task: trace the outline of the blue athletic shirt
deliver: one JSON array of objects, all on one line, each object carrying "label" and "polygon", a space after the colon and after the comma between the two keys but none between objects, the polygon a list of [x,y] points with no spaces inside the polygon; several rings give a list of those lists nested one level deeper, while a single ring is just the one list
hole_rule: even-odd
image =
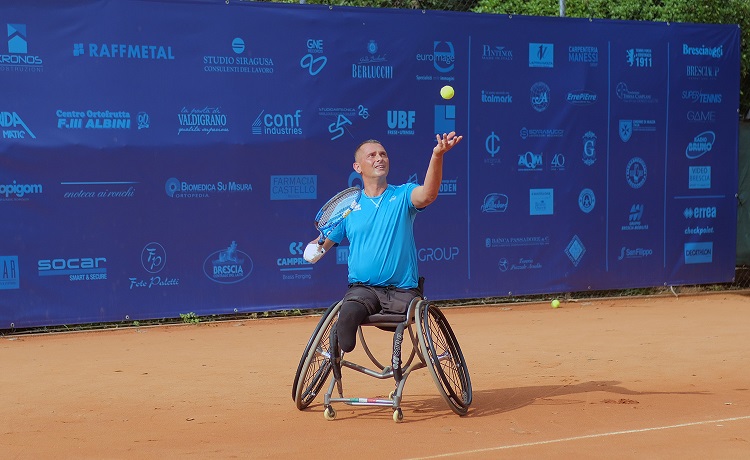
[{"label": "blue athletic shirt", "polygon": [[363,192],[356,209],[327,237],[338,244],[346,237],[350,243],[348,261],[349,272],[348,279],[349,283],[361,283],[374,286],[393,286],[407,289],[417,287],[418,279],[417,254],[413,231],[413,222],[418,211],[411,202],[411,194],[417,184],[410,183],[397,186],[389,185],[382,195],[375,197],[367,197]]}]

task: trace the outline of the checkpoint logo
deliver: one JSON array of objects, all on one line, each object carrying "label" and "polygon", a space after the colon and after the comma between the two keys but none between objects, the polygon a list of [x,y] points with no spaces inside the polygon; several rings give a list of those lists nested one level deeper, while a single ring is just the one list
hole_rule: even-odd
[{"label": "checkpoint logo", "polygon": [[7,23],[7,53],[0,54],[0,68],[4,71],[10,71],[32,73],[38,73],[43,72],[43,62],[42,57],[28,53],[27,24],[15,24]]}]

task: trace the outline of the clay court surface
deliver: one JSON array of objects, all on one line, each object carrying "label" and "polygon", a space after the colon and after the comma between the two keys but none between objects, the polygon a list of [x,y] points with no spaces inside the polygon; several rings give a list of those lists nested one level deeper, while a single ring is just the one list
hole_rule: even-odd
[{"label": "clay court surface", "polygon": [[[554,311],[548,304],[522,304],[444,309],[467,359],[475,398],[467,417],[456,416],[441,398],[426,368],[415,373],[406,381],[403,423],[394,423],[391,408],[337,406],[338,418],[329,422],[323,418],[322,394],[304,411],[297,411],[291,397],[292,379],[304,347],[319,317],[280,318],[58,334],[7,336],[0,338],[0,441],[3,459],[77,458],[81,459],[158,458],[323,458],[327,459],[370,458],[504,458],[663,459],[750,458],[750,298],[745,292],[661,298],[629,298],[565,302]],[[386,396],[393,387],[392,380],[375,380],[344,369],[345,396],[365,397]],[[372,347],[386,351],[390,346],[391,334],[371,329]],[[359,348],[347,356],[356,360]]]}]

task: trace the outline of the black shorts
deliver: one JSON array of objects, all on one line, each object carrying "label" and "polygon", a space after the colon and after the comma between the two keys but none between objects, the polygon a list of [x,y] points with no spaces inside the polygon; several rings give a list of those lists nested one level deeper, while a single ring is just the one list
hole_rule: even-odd
[{"label": "black shorts", "polygon": [[403,289],[390,286],[386,287],[363,285],[365,284],[351,284],[343,300],[344,302],[351,301],[355,301],[360,303],[366,307],[368,314],[372,315],[378,313],[404,314],[413,298],[422,296],[422,292],[420,288]]}]

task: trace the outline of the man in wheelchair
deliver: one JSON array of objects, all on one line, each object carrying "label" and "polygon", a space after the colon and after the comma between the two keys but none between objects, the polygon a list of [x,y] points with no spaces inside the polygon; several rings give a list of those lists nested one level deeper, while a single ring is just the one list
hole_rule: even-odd
[{"label": "man in wheelchair", "polygon": [[[437,136],[423,185],[410,183],[394,186],[387,183],[390,161],[388,154],[380,142],[372,139],[363,142],[355,149],[353,169],[362,176],[363,192],[358,205],[327,238],[323,244],[324,253],[347,237],[349,241],[348,276],[349,287],[344,297],[336,328],[336,338],[341,351],[350,352],[355,348],[357,328],[371,315],[382,312],[404,314],[412,298],[424,296],[419,282],[417,254],[413,228],[416,214],[436,200],[442,182],[443,156],[463,139],[452,132]],[[310,244],[319,244],[316,238]],[[316,259],[308,261],[315,264]]]}]

